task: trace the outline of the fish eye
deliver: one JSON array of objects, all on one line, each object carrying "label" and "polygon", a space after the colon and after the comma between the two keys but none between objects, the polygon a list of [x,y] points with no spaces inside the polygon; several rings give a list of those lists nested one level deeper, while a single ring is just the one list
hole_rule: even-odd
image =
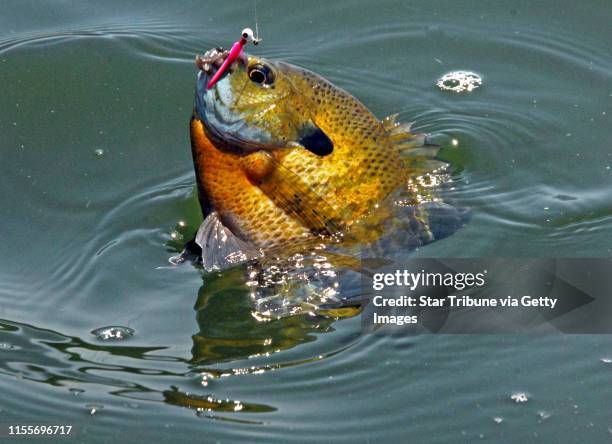
[{"label": "fish eye", "polygon": [[257,64],[249,69],[248,74],[250,80],[257,84],[267,86],[271,85],[274,81],[274,76],[272,71],[267,65]]}]

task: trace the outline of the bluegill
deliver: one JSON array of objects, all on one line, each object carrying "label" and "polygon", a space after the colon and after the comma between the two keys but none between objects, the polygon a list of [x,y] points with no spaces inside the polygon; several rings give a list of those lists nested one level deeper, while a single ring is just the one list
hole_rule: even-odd
[{"label": "bluegill", "polygon": [[[426,145],[423,134],[412,134],[409,124],[396,123],[395,116],[380,120],[352,95],[309,70],[286,63],[243,54],[210,90],[206,88],[208,81],[228,55],[218,47],[195,59],[199,69],[196,90],[195,106],[190,125],[192,150],[200,203],[205,218],[191,247],[200,247],[205,269],[221,269],[244,260],[264,255],[269,251],[293,251],[314,242],[368,244],[381,237],[383,224],[392,216],[393,197],[398,190],[410,197],[418,177],[443,165],[433,159],[438,147]],[[423,239],[432,238],[425,220],[412,211]]]}]

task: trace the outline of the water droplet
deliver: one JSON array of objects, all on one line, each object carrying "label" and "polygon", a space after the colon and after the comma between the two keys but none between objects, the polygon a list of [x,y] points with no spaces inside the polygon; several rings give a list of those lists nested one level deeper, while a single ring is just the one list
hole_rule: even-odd
[{"label": "water droplet", "polygon": [[511,395],[510,398],[516,402],[517,403],[523,403],[528,401],[528,398],[526,393],[520,392],[521,393],[516,393]]},{"label": "water droplet", "polygon": [[186,227],[187,225],[185,221],[182,220],[178,222],[178,225],[181,227]]},{"label": "water droplet", "polygon": [[91,335],[92,334],[101,340],[121,340],[125,339],[134,335],[135,331],[129,327],[115,326],[109,326],[107,327],[102,327],[91,331]]},{"label": "water droplet", "polygon": [[551,417],[551,413],[544,411],[538,411],[537,413],[540,420],[543,421]]},{"label": "water droplet", "polygon": [[501,417],[494,417],[493,420],[496,424],[501,424],[503,422],[503,418]]},{"label": "water droplet", "polygon": [[459,143],[459,141],[457,139],[453,138],[451,142],[451,143],[453,147],[458,147]]},{"label": "water droplet", "polygon": [[96,414],[99,410],[103,409],[104,407],[103,405],[95,404],[89,404],[84,407],[89,411],[89,412],[92,416]]},{"label": "water droplet", "polygon": [[436,84],[438,88],[444,91],[450,91],[458,93],[466,92],[470,92],[482,85],[482,79],[478,74],[468,71],[455,71],[446,74],[439,79]]},{"label": "water droplet", "polygon": [[103,149],[96,149],[94,152],[94,153],[96,156],[97,157],[103,157],[105,153]]}]

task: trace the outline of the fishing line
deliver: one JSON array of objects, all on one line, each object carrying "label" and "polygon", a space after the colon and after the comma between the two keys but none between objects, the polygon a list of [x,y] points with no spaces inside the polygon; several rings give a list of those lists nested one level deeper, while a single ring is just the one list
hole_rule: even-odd
[{"label": "fishing line", "polygon": [[254,0],[253,4],[254,8],[255,29],[255,36],[253,42],[256,45],[263,40],[259,37],[258,19],[257,10],[257,0]]}]

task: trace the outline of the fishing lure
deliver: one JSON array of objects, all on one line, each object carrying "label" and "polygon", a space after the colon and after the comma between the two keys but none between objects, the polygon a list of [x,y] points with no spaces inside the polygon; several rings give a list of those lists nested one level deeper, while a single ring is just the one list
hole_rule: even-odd
[{"label": "fishing lure", "polygon": [[207,84],[207,89],[211,89],[217,82],[232,63],[238,58],[244,47],[249,41],[256,45],[262,40],[255,36],[251,28],[245,28],[242,32],[240,39],[234,43],[227,57],[223,63]]}]

